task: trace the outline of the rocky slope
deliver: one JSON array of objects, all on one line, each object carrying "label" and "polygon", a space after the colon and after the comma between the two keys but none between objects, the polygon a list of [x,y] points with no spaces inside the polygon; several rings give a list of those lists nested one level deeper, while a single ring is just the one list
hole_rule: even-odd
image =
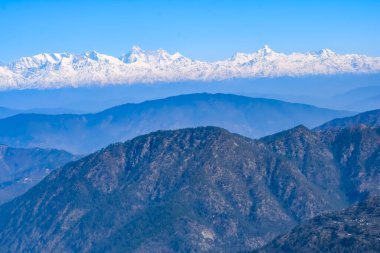
[{"label": "rocky slope", "polygon": [[333,198],[338,203],[345,198],[351,203],[362,199],[369,195],[375,195],[380,194],[380,189],[377,184],[380,180],[380,127],[373,128],[362,125],[361,126],[338,129],[332,129],[321,132],[312,131],[302,126],[270,136],[260,139],[264,142],[277,154],[282,155],[288,160],[296,163],[302,174],[310,180],[327,191],[329,197]]},{"label": "rocky slope", "polygon": [[135,104],[127,104],[111,108],[95,114],[66,115],[23,114],[0,120],[0,142],[17,147],[30,147],[57,148],[67,150],[74,153],[87,153],[95,151],[112,143],[126,140],[136,136],[158,130],[173,129],[202,126],[216,126],[225,128],[230,131],[250,137],[260,137],[302,124],[312,128],[333,118],[351,115],[347,112],[324,109],[302,104],[287,103],[277,100],[254,98],[234,95],[218,94],[191,94],[172,97]]},{"label": "rocky slope", "polygon": [[67,152],[59,150],[34,148],[26,149],[9,147],[4,145],[0,145],[0,204],[10,200],[26,192],[30,188],[39,182],[53,170],[79,157],[73,155]]},{"label": "rocky slope", "polygon": [[148,252],[158,252],[224,252],[252,250],[261,246],[276,236],[287,231],[297,224],[324,212],[342,208],[367,195],[377,194],[380,175],[379,164],[380,129],[359,127],[354,129],[322,132],[313,132],[301,126],[260,140],[252,140],[215,127],[208,127],[170,131],[161,131],[138,137],[128,142],[114,144],[52,173],[40,183],[22,196],[0,207],[0,250],[6,252],[32,251],[37,252]]},{"label": "rocky slope", "polygon": [[285,54],[276,52],[266,46],[256,52],[248,54],[244,53],[237,53],[229,59],[213,62],[207,62],[189,59],[179,53],[171,54],[162,49],[155,51],[145,51],[137,47],[132,48],[130,52],[118,58],[93,51],[82,54],[61,53],[41,54],[30,57],[24,57],[6,65],[0,65],[0,89],[18,89],[76,87],[92,85],[99,85],[164,82],[185,81],[207,81],[240,78],[291,76],[322,75],[329,75],[349,73],[357,74],[380,73],[380,58],[354,54],[339,55],[328,49],[315,52]]},{"label": "rocky slope", "polygon": [[339,252],[343,253],[358,252],[363,252],[374,253],[380,251],[380,197],[375,197],[345,210],[327,214],[316,217],[305,224],[298,226],[289,233],[277,238],[262,249],[257,251],[261,253],[270,252],[276,252],[280,253],[285,252]]}]

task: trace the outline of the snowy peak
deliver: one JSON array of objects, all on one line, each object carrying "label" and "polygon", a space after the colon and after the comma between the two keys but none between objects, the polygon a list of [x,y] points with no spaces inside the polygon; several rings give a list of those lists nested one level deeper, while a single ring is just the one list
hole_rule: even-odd
[{"label": "snowy peak", "polygon": [[8,65],[10,69],[16,72],[23,72],[27,71],[29,72],[35,69],[35,71],[42,70],[69,68],[74,68],[78,67],[82,68],[89,65],[104,63],[108,64],[114,62],[120,62],[117,58],[103,54],[101,54],[95,51],[91,51],[81,54],[59,53],[45,54],[46,53],[36,55],[31,57],[23,57],[18,60],[13,62]]},{"label": "snowy peak", "polygon": [[322,57],[326,58],[333,57],[337,55],[336,53],[329,49],[325,49],[318,51],[316,54]]},{"label": "snowy peak", "polygon": [[99,59],[100,54],[94,50],[95,51],[87,52],[83,55],[85,56],[83,57],[96,61],[100,60]]},{"label": "snowy peak", "polygon": [[29,57],[24,57],[9,64],[0,66],[0,89],[52,88],[92,85],[123,84],[165,82],[182,81],[207,81],[240,78],[318,75],[331,75],[348,73],[353,74],[363,74],[380,73],[380,57],[369,57],[364,55],[352,54],[339,55],[328,48],[315,52],[285,54],[273,51],[269,46],[265,46],[253,53],[236,53],[229,59],[213,62],[200,61],[189,59],[177,52],[172,54],[162,49],[151,51],[135,46],[126,54],[118,58],[92,51],[81,54],[62,53],[40,54]]},{"label": "snowy peak", "polygon": [[253,53],[237,53],[232,56],[229,60],[229,61],[234,62],[240,64],[248,64],[253,61],[257,62],[261,60],[265,61],[269,58],[279,55],[267,45],[264,46],[264,47]]},{"label": "snowy peak", "polygon": [[66,58],[70,57],[70,54],[63,53],[63,54],[58,53],[54,53],[50,54],[43,53],[41,54],[36,55],[29,57],[25,57],[21,58],[18,60],[9,64],[10,69],[14,70],[18,70],[34,68],[40,68],[43,66],[51,64],[55,64],[59,62],[64,58],[66,57]]},{"label": "snowy peak", "polygon": [[264,45],[264,47],[263,48],[258,50],[258,54],[264,56],[269,55],[274,52],[268,45]]},{"label": "snowy peak", "polygon": [[145,51],[140,48],[141,47],[134,46],[130,51],[130,52],[120,57],[119,59],[125,63],[149,64],[167,64],[172,63],[176,60],[180,58],[185,58],[179,53],[171,54],[166,51],[162,49],[159,49],[155,51]]},{"label": "snowy peak", "polygon": [[88,62],[90,61],[96,63],[104,63],[117,64],[121,64],[121,62],[118,58],[104,54],[99,53],[96,51],[89,51],[91,52],[87,52],[79,56],[75,56],[73,61],[78,60],[79,57],[82,61],[86,61]]}]

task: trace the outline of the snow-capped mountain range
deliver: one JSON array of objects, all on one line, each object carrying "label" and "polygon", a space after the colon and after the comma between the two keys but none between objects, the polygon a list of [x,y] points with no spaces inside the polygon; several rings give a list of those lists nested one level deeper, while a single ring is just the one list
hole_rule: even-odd
[{"label": "snow-capped mountain range", "polygon": [[0,64],[0,89],[54,88],[67,87],[77,87],[91,85],[124,84],[185,81],[204,81],[223,80],[233,78],[245,78],[316,75],[329,75],[349,73],[358,74],[380,73],[380,57],[371,57],[364,55],[353,54],[339,55],[328,49],[315,52],[284,54],[273,51],[267,45],[255,53],[237,53],[230,58],[225,60],[210,62],[189,59],[179,53],[171,54],[164,50],[160,49],[156,51],[145,51],[138,47],[133,47],[130,52],[118,58],[93,51],[82,54],[61,53],[41,54],[30,57],[24,57],[8,64]]}]

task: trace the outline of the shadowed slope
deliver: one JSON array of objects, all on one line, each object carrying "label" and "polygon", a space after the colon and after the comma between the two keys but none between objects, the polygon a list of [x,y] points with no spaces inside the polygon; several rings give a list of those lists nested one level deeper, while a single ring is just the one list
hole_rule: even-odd
[{"label": "shadowed slope", "polygon": [[[46,179],[19,198],[0,207],[0,250],[23,251],[72,252],[151,252],[152,248],[159,252],[205,252],[210,251],[223,252],[251,250],[261,246],[279,234],[288,231],[295,225],[326,211],[337,209],[352,203],[351,196],[358,198],[364,194],[375,194],[377,187],[372,185],[380,178],[377,164],[379,153],[371,148],[363,148],[363,144],[368,142],[367,138],[374,140],[373,145],[379,146],[379,130],[371,128],[358,128],[346,134],[342,131],[330,131],[323,133],[314,133],[304,127],[298,127],[261,140],[252,140],[215,127],[204,127],[171,131],[161,131],[141,136],[129,141],[112,145],[52,173]],[[372,181],[352,173],[346,173],[345,163],[334,152],[336,146],[340,152],[346,150],[346,145],[340,146],[344,139],[353,148],[346,158],[353,161],[348,170],[365,169]],[[360,186],[363,182],[368,188],[358,187],[348,193],[346,185]],[[363,131],[370,131],[360,134],[361,138],[347,138]],[[362,157],[363,161],[352,159]],[[343,179],[347,175],[352,177]]]},{"label": "shadowed slope", "polygon": [[380,251],[380,197],[375,197],[345,210],[319,216],[307,222],[306,224],[298,226],[288,234],[281,236],[277,238],[262,249],[257,251],[262,253],[267,252],[276,252],[280,253],[285,252],[340,252],[344,253],[355,252],[365,252],[374,253]]}]

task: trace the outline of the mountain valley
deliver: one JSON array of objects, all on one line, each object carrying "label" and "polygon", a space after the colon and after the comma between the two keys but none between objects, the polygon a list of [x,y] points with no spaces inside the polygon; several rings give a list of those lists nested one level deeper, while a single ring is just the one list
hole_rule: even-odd
[{"label": "mountain valley", "polygon": [[31,148],[27,149],[23,148],[14,148],[4,145],[0,145],[0,205],[15,198],[24,193],[39,182],[52,171],[69,162],[80,158],[65,151],[59,150],[49,149]]}]

